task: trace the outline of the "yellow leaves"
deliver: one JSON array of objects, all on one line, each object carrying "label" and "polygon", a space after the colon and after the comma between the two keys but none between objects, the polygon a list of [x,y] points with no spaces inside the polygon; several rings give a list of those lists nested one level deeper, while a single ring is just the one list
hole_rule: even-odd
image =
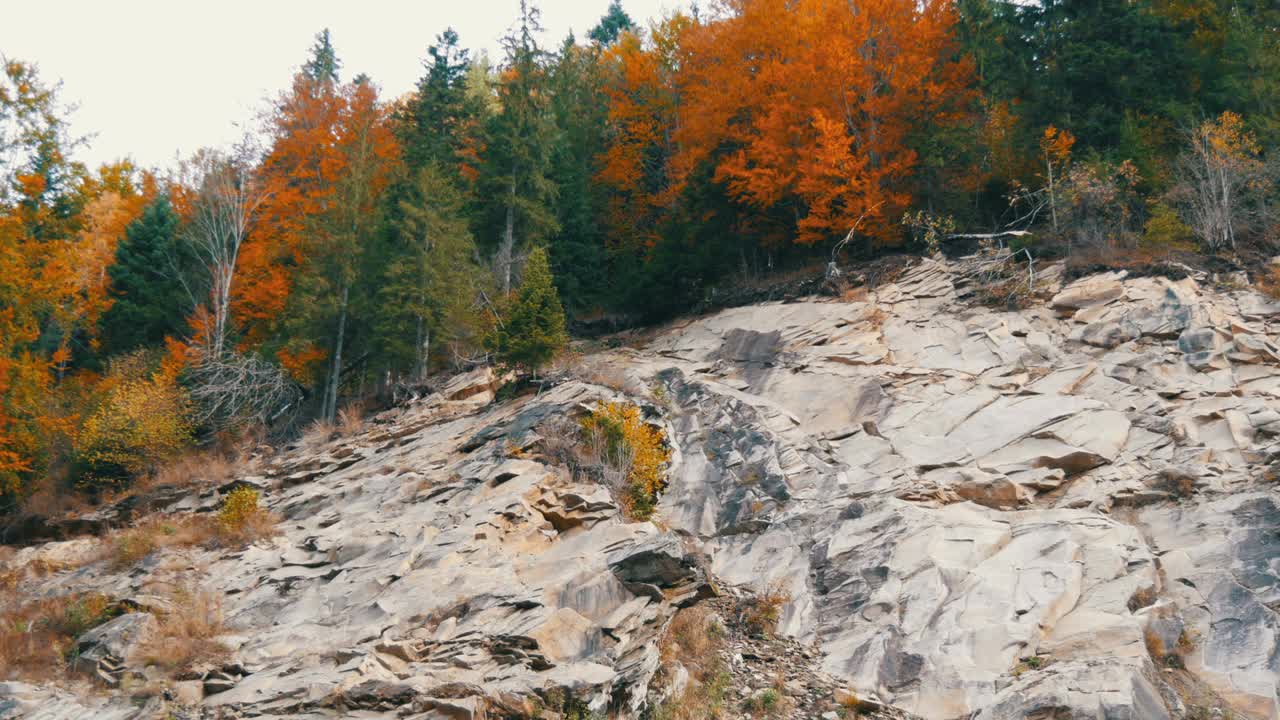
[{"label": "yellow leaves", "polygon": [[86,471],[84,482],[91,484],[120,482],[143,473],[160,463],[177,455],[189,445],[192,435],[190,403],[185,393],[172,378],[163,373],[148,373],[143,369],[141,356],[131,356],[117,362],[104,384],[107,389],[102,403],[85,421],[78,439],[78,456]]},{"label": "yellow leaves", "polygon": [[625,470],[627,495],[622,499],[629,515],[638,519],[646,519],[652,513],[659,493],[665,488],[666,482],[663,471],[671,456],[662,430],[643,421],[639,406],[625,403],[606,403],[582,421],[583,433],[599,446],[595,449],[608,465]]},{"label": "yellow leaves", "polygon": [[1048,161],[1056,166],[1060,166],[1069,162],[1071,150],[1075,143],[1076,139],[1069,131],[1059,129],[1051,125],[1045,129],[1040,142],[1041,149]]},{"label": "yellow leaves", "polygon": [[260,511],[259,504],[259,495],[257,491],[247,486],[242,486],[234,489],[228,494],[218,512],[217,520],[222,527],[229,531],[237,531],[245,526]]},{"label": "yellow leaves", "polygon": [[1197,130],[1198,137],[1222,157],[1244,160],[1257,156],[1261,150],[1254,134],[1248,130],[1241,116],[1231,111],[1226,111],[1216,119],[1205,121]]}]

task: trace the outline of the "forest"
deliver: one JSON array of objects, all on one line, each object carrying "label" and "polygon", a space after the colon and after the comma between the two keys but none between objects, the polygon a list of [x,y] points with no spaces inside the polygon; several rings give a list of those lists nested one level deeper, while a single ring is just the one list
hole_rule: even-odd
[{"label": "forest", "polygon": [[696,310],[718,293],[837,262],[847,270],[894,253],[934,254],[975,235],[1033,256],[1108,267],[1185,255],[1242,267],[1265,281],[1280,230],[1280,5],[1268,0],[728,0],[640,23],[614,0],[585,38],[546,39],[532,0],[524,0],[497,58],[469,50],[453,30],[425,39],[424,69],[413,93],[387,98],[375,79],[343,66],[339,38],[323,30],[242,143],[196,152],[170,168],[142,168],[126,160],[91,169],[73,159],[84,141],[52,78],[40,76],[37,58],[4,58],[0,90],[0,493],[4,512],[52,498],[117,491],[186,453],[262,433],[287,433],[310,421],[329,422],[390,388],[426,383],[432,373],[493,361],[530,374],[547,364],[578,328],[648,324]]}]

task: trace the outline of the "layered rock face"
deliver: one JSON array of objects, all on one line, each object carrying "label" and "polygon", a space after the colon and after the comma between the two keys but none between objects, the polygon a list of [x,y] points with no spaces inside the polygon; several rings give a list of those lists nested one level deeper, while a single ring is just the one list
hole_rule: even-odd
[{"label": "layered rock face", "polygon": [[734,583],[785,582],[794,600],[783,623],[787,633],[821,643],[827,671],[850,680],[855,688],[926,718],[1182,718],[1191,704],[1231,708],[1250,717],[1280,718],[1280,495],[1269,465],[1280,448],[1280,376],[1273,340],[1280,325],[1280,308],[1251,293],[1208,293],[1193,280],[1093,276],[1062,288],[1046,306],[1012,313],[973,307],[957,298],[957,273],[928,261],[861,304],[814,302],[742,308],[689,324],[658,339],[651,349],[664,359],[651,365],[670,391],[681,462],[663,502],[664,516],[678,529],[702,540],[717,576]]},{"label": "layered rock face", "polygon": [[[157,588],[195,576],[223,598],[233,660],[186,698],[197,711],[273,717],[502,717],[537,714],[568,692],[591,711],[627,718],[643,711],[659,661],[657,644],[674,611],[704,599],[715,582],[751,588],[782,586],[790,596],[778,630],[814,650],[822,670],[858,694],[929,720],[1043,718],[1183,718],[1214,707],[1251,718],[1280,718],[1280,487],[1274,478],[1280,445],[1280,306],[1250,291],[1212,291],[1196,280],[1097,275],[1054,289],[1051,300],[1011,313],[978,306],[966,299],[964,269],[926,260],[859,302],[820,300],[743,307],[664,328],[632,347],[594,354],[591,372],[533,396],[495,404],[488,377],[462,378],[436,396],[376,418],[358,435],[283,455],[251,482],[283,519],[280,536],[232,555],[208,550],[158,553],[130,573],[112,573],[102,563],[30,581],[33,595],[92,589],[145,606]],[[670,481],[653,523],[627,522],[607,489],[557,466],[537,450],[549,421],[623,394],[644,402],[673,445]],[[76,697],[56,688],[0,684],[0,717],[57,707],[48,717],[132,717],[124,699]],[[58,543],[21,551],[9,565],[74,548]],[[218,496],[184,498],[170,510],[208,510]],[[101,655],[128,666],[127,650],[103,641]],[[590,381],[607,374],[614,389]]]}]

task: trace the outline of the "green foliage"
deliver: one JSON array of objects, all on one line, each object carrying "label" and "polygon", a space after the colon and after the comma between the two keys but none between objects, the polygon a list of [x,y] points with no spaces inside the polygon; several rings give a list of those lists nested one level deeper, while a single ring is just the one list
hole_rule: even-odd
[{"label": "green foliage", "polygon": [[180,221],[167,196],[162,195],[145,208],[141,216],[127,227],[125,236],[117,246],[115,261],[108,270],[111,281],[112,306],[101,319],[101,337],[105,349],[112,354],[127,352],[141,347],[159,345],[166,335],[179,336],[185,326],[182,297],[185,291],[180,277],[181,265],[177,235]]},{"label": "green foliage", "polygon": [[311,57],[303,66],[303,72],[314,80],[323,82],[327,81],[337,83],[341,63],[336,56],[336,52],[331,42],[329,29],[325,28],[315,36],[315,43],[311,50]]},{"label": "green foliage", "polygon": [[406,166],[413,171],[434,163],[452,179],[456,178],[462,152],[480,114],[475,98],[468,97],[466,81],[471,65],[468,50],[460,47],[458,33],[450,28],[437,37],[436,44],[428,48],[427,72],[418,82],[415,95],[398,117],[398,133]]},{"label": "green foliage", "polygon": [[537,37],[541,32],[539,11],[526,0],[521,0],[521,16],[515,29],[501,41],[507,59],[496,91],[500,110],[489,122],[486,132],[486,150],[479,181],[482,237],[496,246],[499,281],[505,292],[515,254],[522,247],[541,244],[559,229],[554,206],[559,191],[550,176],[552,151],[556,130],[549,106],[551,96],[548,86],[547,53],[538,46]]},{"label": "green foliage", "polygon": [[1149,205],[1142,240],[1144,247],[1155,250],[1165,251],[1190,249],[1193,245],[1193,234],[1191,228],[1181,220],[1176,211],[1168,205],[1159,201],[1151,201]]},{"label": "green foliage", "polygon": [[382,312],[378,314],[378,344],[388,366],[421,377],[429,370],[430,348],[456,341],[470,343],[478,333],[479,316],[475,308],[476,288],[480,280],[479,268],[474,264],[475,246],[467,223],[462,195],[437,164],[431,163],[422,168],[399,206],[399,219],[394,229],[395,241],[379,293]]},{"label": "green foliage", "polygon": [[565,327],[565,315],[553,282],[546,253],[542,248],[535,248],[530,254],[525,264],[523,281],[516,297],[509,303],[506,311],[498,321],[488,343],[500,362],[507,366],[535,372],[547,363],[567,345],[568,337]]},{"label": "green foliage", "polygon": [[559,192],[555,209],[557,230],[549,239],[548,249],[562,300],[570,310],[585,310],[607,304],[609,289],[605,236],[602,218],[607,202],[604,187],[595,179],[600,169],[599,158],[607,151],[608,103],[603,91],[603,74],[598,47],[577,45],[571,38],[565,42],[549,76],[551,95],[550,109],[557,131],[550,159],[549,175]]},{"label": "green foliage", "polygon": [[588,33],[588,38],[593,41],[602,45],[609,45],[615,42],[622,33],[634,30],[636,26],[632,19],[621,6],[620,0],[611,0],[605,15],[601,19]]}]

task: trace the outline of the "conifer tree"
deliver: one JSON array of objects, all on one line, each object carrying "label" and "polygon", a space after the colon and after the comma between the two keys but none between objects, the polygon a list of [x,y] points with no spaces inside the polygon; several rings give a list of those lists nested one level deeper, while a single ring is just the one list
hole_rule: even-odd
[{"label": "conifer tree", "polygon": [[613,44],[622,33],[632,31],[636,28],[633,20],[622,8],[620,0],[611,0],[605,15],[601,19],[588,33],[588,39],[605,46]]},{"label": "conifer tree", "polygon": [[420,170],[411,188],[410,197],[400,201],[400,219],[395,229],[396,239],[395,258],[389,263],[379,295],[381,309],[378,331],[380,349],[386,356],[388,366],[410,370],[419,381],[428,373],[432,348],[453,340],[466,339],[472,332],[475,318],[472,310],[478,271],[473,261],[475,246],[468,226],[462,195],[439,166],[432,164]]},{"label": "conifer tree", "polygon": [[553,211],[558,189],[549,176],[555,129],[550,111],[546,53],[538,46],[536,35],[541,32],[538,10],[526,0],[522,0],[519,24],[502,42],[507,57],[497,92],[501,108],[490,124],[482,181],[481,195],[492,198],[487,207],[487,227],[498,239],[495,263],[499,285],[504,295],[510,293],[512,269],[519,246],[540,243],[559,228]]},{"label": "conifer tree", "polygon": [[518,294],[510,303],[504,318],[499,318],[494,332],[490,339],[491,348],[502,364],[535,373],[567,345],[568,341],[563,310],[553,280],[545,250],[539,247],[530,252],[524,268],[523,279]]},{"label": "conifer tree", "polygon": [[331,42],[329,29],[326,28],[316,35],[316,41],[311,50],[311,58],[303,65],[303,72],[313,80],[322,83],[336,83],[338,79],[338,74],[341,64],[337,57],[336,52]]},{"label": "conifer tree", "polygon": [[177,238],[179,219],[167,196],[162,195],[145,208],[141,216],[127,227],[123,241],[116,247],[115,262],[108,270],[111,281],[110,295],[114,302],[101,321],[102,339],[105,351],[115,354],[162,342],[165,336],[179,334],[183,327],[184,319],[180,300],[184,295]]}]

